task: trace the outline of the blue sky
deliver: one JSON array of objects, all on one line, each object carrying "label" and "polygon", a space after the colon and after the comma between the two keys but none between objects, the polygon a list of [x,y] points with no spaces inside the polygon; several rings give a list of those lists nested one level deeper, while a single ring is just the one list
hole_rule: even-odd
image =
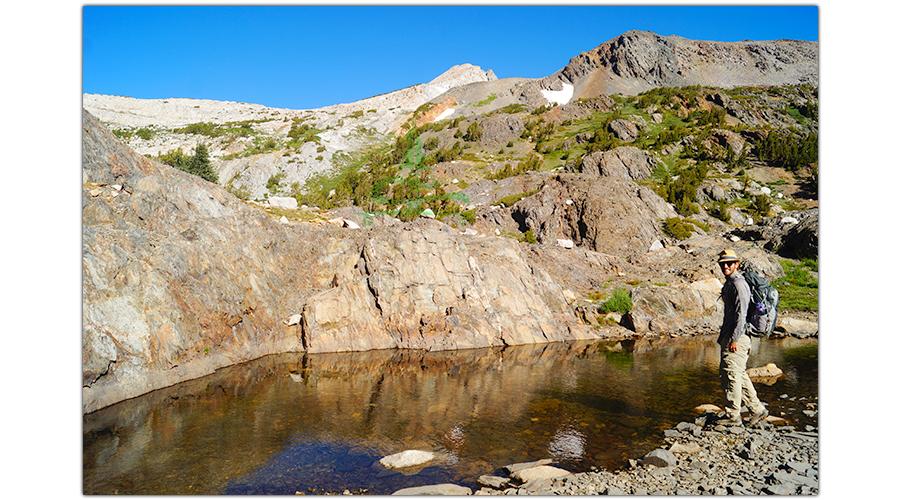
[{"label": "blue sky", "polygon": [[98,6],[82,7],[83,92],[146,98],[197,98],[255,103],[272,107],[307,109],[354,101],[430,81],[454,65],[468,63],[493,70],[499,78],[514,77],[541,78],[563,68],[571,58],[631,29],[695,39],[721,41],[786,39],[819,40],[819,8],[815,6],[477,6],[219,6]]}]

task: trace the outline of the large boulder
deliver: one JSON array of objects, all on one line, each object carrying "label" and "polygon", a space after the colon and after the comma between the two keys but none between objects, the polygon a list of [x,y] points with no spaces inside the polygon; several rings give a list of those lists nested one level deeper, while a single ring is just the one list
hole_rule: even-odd
[{"label": "large boulder", "polygon": [[661,448],[652,451],[643,457],[642,462],[645,465],[653,465],[657,467],[671,467],[676,465],[678,461],[677,457],[671,451]]},{"label": "large boulder", "polygon": [[673,208],[651,189],[637,184],[630,180],[604,177],[599,178],[584,174],[560,174],[546,182],[540,192],[522,200],[514,206],[511,215],[518,223],[521,230],[532,229],[539,242],[554,244],[559,239],[571,239],[577,244],[598,252],[625,257],[643,254],[657,241],[666,238],[660,227],[660,220],[678,215]]},{"label": "large boulder", "polygon": [[638,137],[640,133],[640,125],[634,121],[623,119],[614,119],[609,124],[609,129],[620,139],[627,142],[632,141]]},{"label": "large boulder", "polygon": [[722,306],[719,300],[722,285],[716,278],[709,279],[684,285],[665,286],[641,285],[632,290],[631,298],[633,306],[623,319],[627,327],[638,333],[655,333],[679,331],[688,328],[696,330],[702,327],[712,331],[722,320]]},{"label": "large boulder", "polygon": [[814,336],[818,335],[818,322],[805,320],[798,318],[782,317],[777,320],[775,332],[782,334],[801,337],[808,336]]},{"label": "large boulder", "polygon": [[482,136],[479,142],[483,147],[490,148],[495,148],[499,146],[505,146],[509,141],[518,139],[521,135],[525,128],[524,122],[520,116],[507,114],[493,115],[482,123]]},{"label": "large boulder", "polygon": [[586,174],[625,179],[638,180],[648,179],[658,164],[658,159],[645,151],[632,146],[622,146],[606,151],[595,152],[585,156],[582,161],[582,172]]}]

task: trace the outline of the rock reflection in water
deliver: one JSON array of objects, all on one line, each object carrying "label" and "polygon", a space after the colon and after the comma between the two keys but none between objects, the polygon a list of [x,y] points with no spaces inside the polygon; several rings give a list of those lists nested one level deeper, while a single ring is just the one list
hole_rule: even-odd
[{"label": "rock reflection in water", "polygon": [[[689,417],[694,405],[720,400],[717,376],[718,346],[708,337],[599,343],[564,343],[444,352],[396,351],[270,356],[106,408],[84,417],[84,493],[176,494],[333,492],[364,490],[381,495],[403,487],[439,482],[473,484],[478,475],[494,473],[505,464],[550,457],[567,470],[624,466],[626,458],[639,456],[660,444],[662,429]],[[803,391],[813,398],[817,391],[816,365],[786,366],[781,354],[787,340],[765,342],[751,361],[757,365],[773,361],[793,377],[759,389],[764,400],[771,401],[781,393]],[[415,475],[405,476],[373,465],[380,457],[408,449],[434,450],[439,457]]]}]

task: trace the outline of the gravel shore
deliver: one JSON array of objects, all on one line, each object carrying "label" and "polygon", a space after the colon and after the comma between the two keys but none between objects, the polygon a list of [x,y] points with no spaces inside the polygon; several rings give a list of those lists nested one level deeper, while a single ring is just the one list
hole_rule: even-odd
[{"label": "gravel shore", "polygon": [[776,417],[771,417],[753,426],[727,426],[718,424],[718,413],[708,412],[689,422],[682,422],[664,432],[666,446],[652,451],[642,458],[630,460],[631,468],[614,472],[602,470],[574,474],[551,466],[549,460],[506,466],[508,477],[482,476],[478,481],[478,490],[447,484],[400,490],[395,495],[421,494],[482,495],[723,495],[793,494],[814,495],[819,494],[818,426],[807,425],[801,430]]}]

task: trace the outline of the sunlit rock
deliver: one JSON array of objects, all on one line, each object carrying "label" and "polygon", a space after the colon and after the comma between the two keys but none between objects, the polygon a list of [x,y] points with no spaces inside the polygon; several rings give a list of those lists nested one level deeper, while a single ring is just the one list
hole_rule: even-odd
[{"label": "sunlit rock", "polygon": [[516,471],[511,474],[512,479],[525,483],[538,479],[549,479],[571,475],[571,472],[559,468],[546,465],[542,465],[533,467]]},{"label": "sunlit rock", "polygon": [[434,453],[420,450],[407,450],[402,452],[384,457],[378,462],[385,467],[395,469],[416,466],[429,462],[435,458]]}]

